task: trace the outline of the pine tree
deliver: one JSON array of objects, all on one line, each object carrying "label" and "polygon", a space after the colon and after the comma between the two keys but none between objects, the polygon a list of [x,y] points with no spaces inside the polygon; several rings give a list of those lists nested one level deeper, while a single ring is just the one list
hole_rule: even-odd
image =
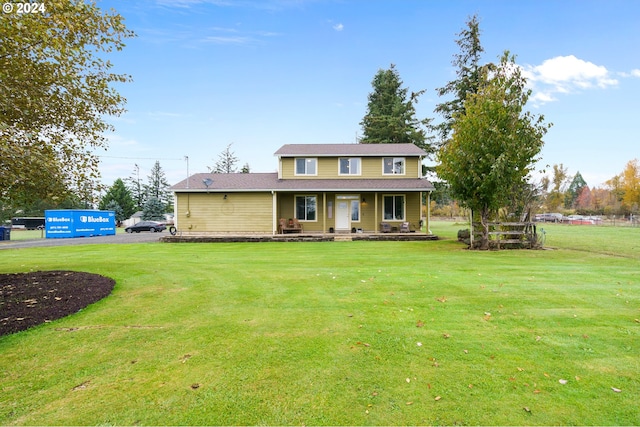
[{"label": "pine tree", "polygon": [[373,92],[369,94],[367,111],[361,123],[363,135],[359,143],[413,143],[429,153],[433,152],[431,144],[427,143],[427,137],[423,127],[429,124],[429,119],[420,120],[416,118],[414,103],[424,91],[414,92],[408,97],[408,88],[402,88],[403,83],[393,63],[388,70],[379,69],[372,82]]},{"label": "pine tree", "polygon": [[143,186],[147,201],[154,198],[164,205],[164,209],[167,209],[171,203],[170,197],[169,184],[159,161],[156,161],[148,177],[148,183]]},{"label": "pine tree", "polygon": [[480,42],[480,29],[477,15],[473,15],[466,23],[467,27],[458,34],[459,38],[455,42],[460,48],[460,52],[454,55],[452,65],[457,68],[456,74],[457,78],[447,83],[444,87],[436,89],[438,96],[453,95],[453,99],[441,103],[436,106],[435,111],[443,117],[443,122],[431,127],[439,136],[441,146],[450,138],[456,114],[463,114],[465,110],[465,101],[469,95],[477,93],[482,82],[483,68],[494,68],[492,64],[480,65],[481,55],[484,50]]},{"label": "pine tree", "polygon": [[99,209],[110,209],[109,206],[111,202],[115,202],[121,209],[121,218],[115,217],[119,222],[130,217],[136,210],[135,203],[130,192],[126,187],[122,179],[118,178],[102,198],[99,204]]},{"label": "pine tree", "polygon": [[570,209],[574,208],[577,199],[581,192],[583,188],[587,186],[586,182],[583,178],[579,171],[578,171],[573,178],[570,185],[565,193],[565,208]]},{"label": "pine tree", "polygon": [[232,173],[236,172],[236,166],[238,159],[235,155],[231,150],[232,143],[226,146],[226,148],[219,156],[218,160],[213,168],[208,168],[215,173]]},{"label": "pine tree", "polygon": [[166,205],[157,198],[152,196],[145,203],[143,207],[142,220],[154,220],[159,221],[164,220],[164,216],[165,210]]}]

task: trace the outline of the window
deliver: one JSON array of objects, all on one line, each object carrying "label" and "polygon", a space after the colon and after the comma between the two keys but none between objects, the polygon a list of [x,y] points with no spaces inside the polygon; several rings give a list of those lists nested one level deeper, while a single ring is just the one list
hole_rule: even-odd
[{"label": "window", "polygon": [[316,216],[317,196],[295,196],[295,212],[297,220],[308,221],[316,221]]},{"label": "window", "polygon": [[295,175],[317,175],[317,158],[295,158]]},{"label": "window", "polygon": [[360,175],[360,158],[339,158],[339,175]]},{"label": "window", "polygon": [[359,200],[352,200],[351,203],[351,221],[358,222],[360,221],[360,204]]},{"label": "window", "polygon": [[404,195],[392,195],[388,196],[383,196],[383,214],[384,220],[404,220],[405,200]]},{"label": "window", "polygon": [[384,157],[383,160],[383,174],[394,174],[405,175],[405,158],[399,157]]}]

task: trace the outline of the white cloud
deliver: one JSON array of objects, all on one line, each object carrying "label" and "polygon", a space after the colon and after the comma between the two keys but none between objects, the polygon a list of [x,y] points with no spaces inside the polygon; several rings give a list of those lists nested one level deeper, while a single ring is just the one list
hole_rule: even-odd
[{"label": "white cloud", "polygon": [[335,31],[340,32],[344,29],[344,25],[341,23],[339,23],[335,25],[334,24],[333,28]]},{"label": "white cloud", "polygon": [[523,67],[523,72],[534,92],[533,99],[541,104],[555,100],[554,94],[568,94],[599,87],[603,89],[618,85],[618,80],[612,77],[610,72],[606,67],[582,60],[572,55],[567,56],[560,56],[545,60],[541,65],[533,66],[528,65]]}]

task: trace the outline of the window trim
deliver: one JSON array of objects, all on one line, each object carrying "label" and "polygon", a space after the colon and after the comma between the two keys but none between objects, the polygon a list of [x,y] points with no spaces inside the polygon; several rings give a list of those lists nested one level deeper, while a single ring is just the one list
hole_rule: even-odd
[{"label": "window trim", "polygon": [[[297,219],[298,221],[303,222],[318,222],[318,195],[314,194],[294,194],[294,210],[293,217]],[[315,219],[310,220],[306,218],[308,213],[307,209],[307,205],[306,198],[313,198],[315,203]],[[297,202],[298,198],[305,198],[305,219],[298,218],[297,213],[298,215],[298,206]]]},{"label": "window trim", "polygon": [[[362,161],[360,157],[339,157],[338,160],[338,175],[341,176],[361,176],[362,174]],[[341,165],[341,161],[346,159],[347,161],[348,159],[348,166],[349,172],[351,169],[351,161],[353,160],[357,160],[358,162],[358,173],[343,173],[342,170]]]},{"label": "window trim", "polygon": [[[397,194],[382,194],[382,215],[383,221],[398,221],[402,222],[406,221],[407,198],[405,194],[395,193]],[[385,201],[387,197],[393,197],[393,204],[392,209],[394,213],[394,218],[385,218]],[[400,219],[395,218],[395,197],[402,197],[403,201],[403,207],[402,218]]]},{"label": "window trim", "polygon": [[[294,160],[294,175],[297,176],[317,176],[318,174],[318,158],[316,157],[295,157]],[[307,170],[307,162],[311,160],[313,160],[315,165],[315,172],[313,173],[308,173]],[[304,173],[299,173],[298,170],[298,160],[299,160],[302,159],[305,161],[305,169]]]},{"label": "window trim", "polygon": [[[386,176],[395,175],[406,175],[407,164],[406,157],[383,157],[382,160],[382,174]],[[402,171],[403,172],[399,173],[394,172],[395,168],[394,166],[397,162],[397,160],[402,160]],[[385,164],[387,159],[391,159],[391,168],[392,172],[385,172]]]}]

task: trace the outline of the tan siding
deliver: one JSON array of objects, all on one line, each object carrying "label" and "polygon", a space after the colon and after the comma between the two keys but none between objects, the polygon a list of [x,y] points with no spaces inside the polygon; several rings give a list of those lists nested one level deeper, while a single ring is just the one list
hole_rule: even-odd
[{"label": "tan siding", "polygon": [[290,179],[297,178],[295,175],[295,162],[294,158],[282,158],[281,161],[282,168],[281,175],[282,179]]},{"label": "tan siding", "polygon": [[282,158],[282,179],[289,179],[355,179],[370,178],[374,179],[385,178],[391,179],[406,178],[416,178],[421,176],[421,163],[419,157],[407,157],[405,164],[405,175],[383,175],[382,157],[361,157],[361,175],[339,175],[339,157],[319,157],[317,164],[317,175],[309,176],[299,175],[295,175],[295,158]]},{"label": "tan siding", "polygon": [[[184,232],[243,232],[272,233],[272,197],[270,193],[228,193],[225,201],[224,194],[216,193],[199,193],[187,194],[179,193],[177,197],[178,230]],[[188,217],[186,211],[190,212]]]}]

